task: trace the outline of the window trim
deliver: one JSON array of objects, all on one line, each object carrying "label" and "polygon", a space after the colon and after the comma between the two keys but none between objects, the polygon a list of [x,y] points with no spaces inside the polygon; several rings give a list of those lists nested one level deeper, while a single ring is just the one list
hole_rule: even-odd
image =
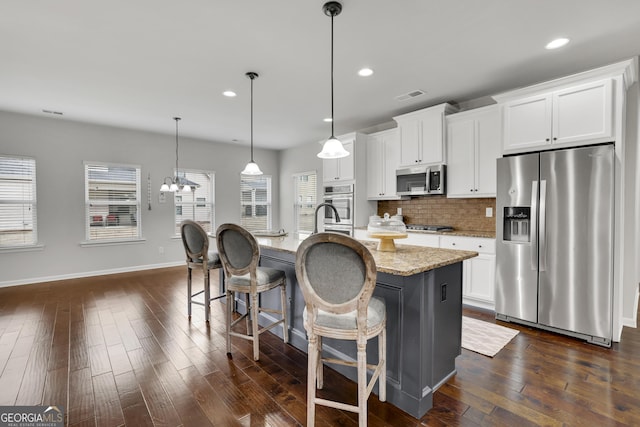
[{"label": "window trim", "polygon": [[308,171],[300,172],[292,174],[292,179],[294,187],[293,190],[293,204],[294,212],[293,217],[294,223],[293,225],[294,233],[305,234],[312,233],[313,230],[308,231],[300,230],[299,227],[299,215],[298,211],[299,207],[299,204],[297,200],[298,178],[302,176],[306,176],[315,175],[316,185],[315,191],[315,195],[316,205],[318,204],[318,170],[310,170]]},{"label": "window trim", "polygon": [[[9,252],[17,252],[37,250],[44,248],[44,245],[39,242],[37,206],[37,161],[35,157],[19,155],[12,155],[0,153],[0,157],[10,158],[16,160],[29,160],[33,162],[33,174],[32,178],[33,194],[33,198],[27,203],[33,206],[32,212],[33,234],[33,240],[30,244],[12,245],[0,245],[0,252],[4,253]],[[13,200],[13,202],[20,202],[27,204],[25,200]]]},{"label": "window trim", "polygon": [[[211,216],[210,220],[211,226],[211,231],[206,233],[210,236],[215,236],[216,229],[215,200],[215,192],[216,174],[214,170],[192,169],[187,169],[183,168],[179,170],[185,174],[189,172],[194,173],[201,173],[211,175],[211,202],[209,203],[211,207]],[[177,192],[173,194],[174,205],[173,216],[173,223],[176,228],[176,233],[171,235],[172,238],[180,238],[180,232],[179,227],[177,227],[177,213],[176,197],[186,194],[194,194],[192,193],[183,193]],[[196,208],[199,205],[197,200],[192,203]],[[175,177],[179,171],[174,170],[174,175]]]},{"label": "window trim", "polygon": [[[241,175],[239,193],[240,191],[240,224],[244,227],[251,231],[255,231],[260,229],[249,229],[243,221],[244,210],[246,206],[252,206],[252,212],[255,212],[254,207],[259,206],[266,206],[267,210],[267,220],[266,229],[271,229],[273,226],[273,205],[272,196],[273,190],[272,186],[273,182],[273,177],[270,175],[260,175],[256,176],[248,175]],[[255,180],[262,179],[268,180],[267,197],[267,201],[263,203],[256,203],[253,201],[250,203],[243,203],[242,196],[242,182],[245,180],[251,180],[251,179]]]},{"label": "window trim", "polygon": [[[85,239],[79,243],[81,247],[113,245],[128,244],[142,242],[146,240],[142,234],[141,213],[142,205],[141,194],[142,178],[142,166],[137,164],[118,163],[94,161],[83,161],[84,179],[84,206],[85,214],[83,215],[85,232]],[[120,203],[126,205],[136,206],[136,236],[112,239],[90,239],[90,230],[89,199],[89,188],[88,171],[90,166],[94,166],[112,168],[133,168],[136,172],[136,202]],[[110,204],[105,205],[110,207]]]}]

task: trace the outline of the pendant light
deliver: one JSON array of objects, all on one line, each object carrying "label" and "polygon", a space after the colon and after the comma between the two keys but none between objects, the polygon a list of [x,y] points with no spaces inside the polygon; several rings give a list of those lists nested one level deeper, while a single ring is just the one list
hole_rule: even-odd
[{"label": "pendant light", "polygon": [[187,192],[191,192],[191,187],[187,182],[180,188],[181,183],[181,179],[178,175],[178,157],[179,151],[178,128],[178,122],[182,119],[179,117],[174,117],[176,124],[176,160],[175,177],[165,177],[163,183],[160,188],[160,192],[176,192],[180,191]]},{"label": "pendant light", "polygon": [[248,72],[245,74],[251,81],[251,120],[251,157],[250,162],[246,165],[244,169],[241,173],[243,175],[262,175],[263,173],[260,169],[258,165],[254,162],[253,155],[253,80],[257,78],[258,74],[254,72]]},{"label": "pendant light", "polygon": [[317,156],[323,159],[333,159],[345,157],[349,155],[349,151],[345,150],[340,140],[335,137],[334,132],[334,60],[333,21],[334,17],[340,14],[342,10],[342,4],[333,0],[324,4],[323,8],[325,15],[330,16],[331,18],[331,136],[324,144],[321,152]]}]

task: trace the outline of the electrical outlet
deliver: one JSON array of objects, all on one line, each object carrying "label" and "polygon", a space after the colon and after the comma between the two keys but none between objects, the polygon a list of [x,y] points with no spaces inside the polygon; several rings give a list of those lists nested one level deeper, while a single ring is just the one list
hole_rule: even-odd
[{"label": "electrical outlet", "polygon": [[159,195],[159,203],[165,203],[166,201],[166,196],[165,192],[160,192]]},{"label": "electrical outlet", "polygon": [[160,246],[158,249],[160,255],[163,255],[164,253],[164,247]]},{"label": "electrical outlet", "polygon": [[486,217],[492,217],[493,215],[493,208],[491,207],[487,207],[485,213]]}]

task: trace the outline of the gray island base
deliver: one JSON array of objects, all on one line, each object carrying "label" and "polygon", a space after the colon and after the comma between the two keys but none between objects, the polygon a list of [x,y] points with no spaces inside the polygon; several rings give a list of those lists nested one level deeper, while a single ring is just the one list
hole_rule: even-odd
[{"label": "gray island base", "polygon": [[[397,252],[377,252],[375,243],[363,242],[373,254],[378,271],[375,295],[385,300],[387,313],[387,401],[393,404],[414,417],[421,418],[432,406],[433,392],[456,373],[455,360],[461,351],[462,295],[462,260],[477,256],[476,252],[462,251],[404,245],[397,245]],[[307,341],[302,315],[305,303],[297,282],[295,271],[295,252],[301,240],[291,236],[275,238],[258,238],[261,251],[261,265],[285,270],[287,277],[287,292],[289,304],[290,334],[290,344],[307,353]],[[323,339],[323,349],[326,354],[355,359],[356,347],[354,342]],[[267,293],[261,296],[263,307],[279,307],[279,295]],[[377,341],[373,338],[367,346],[368,362],[375,363],[378,359]],[[356,370],[337,365],[330,367],[356,382]],[[237,302],[239,312],[245,312],[244,302],[240,298]],[[262,319],[259,323],[273,321],[261,312]],[[280,335],[281,331],[276,328],[272,332]],[[377,383],[373,392],[378,394]]]}]

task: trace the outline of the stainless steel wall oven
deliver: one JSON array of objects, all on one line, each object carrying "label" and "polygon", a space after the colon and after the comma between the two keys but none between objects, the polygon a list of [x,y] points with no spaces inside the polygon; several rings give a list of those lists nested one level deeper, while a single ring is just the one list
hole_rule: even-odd
[{"label": "stainless steel wall oven", "polygon": [[337,184],[339,185],[324,186],[323,202],[330,204],[337,210],[341,221],[337,223],[333,210],[328,207],[324,208],[323,222],[325,231],[332,231],[339,232],[353,236],[354,220],[354,184]]}]

